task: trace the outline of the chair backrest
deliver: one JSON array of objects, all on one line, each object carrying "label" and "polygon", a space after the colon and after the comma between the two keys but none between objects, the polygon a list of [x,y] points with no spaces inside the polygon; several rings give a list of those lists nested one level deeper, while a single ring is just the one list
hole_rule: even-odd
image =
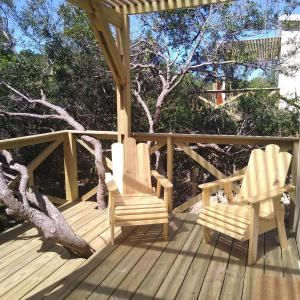
[{"label": "chair backrest", "polygon": [[147,144],[143,143],[136,144],[136,140],[133,138],[126,138],[123,143],[114,143],[112,146],[112,158],[113,176],[119,191],[122,194],[140,194],[147,193],[147,194],[152,192],[151,181],[150,166],[149,149]]},{"label": "chair backrest", "polygon": [[[266,146],[265,151],[258,149],[252,150],[249,161],[242,184],[237,201],[247,200],[247,198],[255,196],[259,194],[267,192],[278,187],[279,188],[284,186],[291,161],[292,155],[287,152],[279,152],[281,147],[271,144]],[[269,215],[274,213],[272,199],[263,202],[260,206],[260,209],[264,214]]]}]

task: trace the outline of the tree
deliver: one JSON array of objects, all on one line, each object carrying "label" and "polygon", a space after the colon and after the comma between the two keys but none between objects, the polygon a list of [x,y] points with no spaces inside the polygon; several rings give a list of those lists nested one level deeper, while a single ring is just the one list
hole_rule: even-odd
[{"label": "tree", "polygon": [[[1,74],[1,96],[3,100],[1,106],[1,116],[7,118],[26,118],[45,121],[51,126],[56,127],[52,120],[59,123],[64,122],[67,126],[77,130],[84,131],[85,127],[69,114],[66,109],[59,105],[67,102],[67,98],[76,95],[75,104],[68,106],[73,108],[73,112],[81,105],[78,96],[82,96],[76,85],[70,85],[70,76],[83,76],[77,68],[83,61],[88,63],[80,67],[88,72],[96,68],[95,74],[101,78],[103,71],[97,61],[102,60],[98,49],[92,38],[92,34],[85,17],[86,25],[92,42],[87,46],[83,40],[75,39],[76,29],[84,15],[68,6],[62,7],[60,12],[64,17],[65,23],[72,21],[72,14],[78,16],[77,24],[73,24],[68,32],[68,27],[63,27],[63,32],[45,21],[51,19],[44,1],[31,1],[22,13],[14,11],[16,21],[29,37],[39,42],[37,49],[43,52],[24,51],[18,52],[13,49],[9,49],[9,55],[5,62],[2,55]],[[93,251],[85,241],[75,235],[71,228],[57,209],[47,198],[35,189],[31,192],[28,186],[28,174],[25,166],[15,163],[10,153],[2,150],[1,155],[3,161],[0,172],[0,183],[1,187],[0,200],[4,202],[7,207],[6,211],[8,215],[14,215],[30,222],[41,230],[45,237],[63,245],[72,253],[84,257],[89,257]],[[102,160],[102,145],[97,139],[83,134],[81,138],[95,149],[95,164],[99,179],[97,193],[97,201],[100,209],[105,209],[104,188],[104,168]],[[20,172],[21,177],[18,191],[14,191],[7,184],[7,176],[14,171]],[[29,11],[36,8],[35,4],[41,8],[40,20],[32,19]],[[29,134],[35,132],[34,124],[30,123]],[[42,93],[37,97],[29,97],[30,93],[36,95],[40,89]],[[100,84],[94,86],[96,90],[104,86],[100,79]],[[51,99],[47,99],[43,89],[50,94]],[[53,103],[53,99],[57,94],[61,97]],[[87,55],[81,58],[82,47]],[[89,85],[85,83],[86,92],[90,91]],[[40,30],[43,23],[49,25]],[[87,57],[92,55],[92,59],[86,60]],[[8,52],[3,45],[2,49]],[[93,65],[91,69],[87,64]],[[83,34],[82,39],[87,39]],[[73,87],[74,92],[70,93]],[[77,43],[72,42],[72,38]],[[79,79],[76,84],[80,83]]]},{"label": "tree", "polygon": [[143,35],[131,47],[132,68],[135,72],[133,91],[136,101],[140,104],[147,118],[149,132],[155,132],[161,119],[162,107],[170,103],[170,93],[179,90],[179,86],[186,75],[191,74],[197,79],[206,82],[211,82],[226,75],[226,80],[234,85],[238,79],[245,79],[247,75],[256,69],[269,70],[279,70],[282,62],[266,63],[259,61],[253,61],[252,55],[248,53],[247,49],[240,40],[252,38],[266,30],[270,32],[280,26],[278,16],[284,12],[291,13],[297,2],[289,1],[279,4],[280,0],[270,2],[268,7],[264,7],[256,1],[238,1],[231,4],[215,5],[200,8],[152,14],[140,17],[144,28]]}]

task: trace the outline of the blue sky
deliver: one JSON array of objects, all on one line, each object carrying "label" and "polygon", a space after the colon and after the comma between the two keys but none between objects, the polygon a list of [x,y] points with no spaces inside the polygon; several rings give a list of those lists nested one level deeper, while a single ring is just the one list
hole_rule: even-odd
[{"label": "blue sky", "polygon": [[[134,37],[138,35],[141,29],[141,26],[139,22],[139,17],[137,16],[130,16],[131,26],[131,37]],[[253,38],[264,37],[268,36],[268,37],[276,35],[278,35],[279,31],[268,32],[262,31],[262,33],[263,34],[252,37]],[[55,7],[59,6],[62,3],[67,1],[65,0],[47,0],[52,2],[52,6]],[[20,33],[16,27],[15,31],[15,35],[16,34],[18,38],[25,40],[25,43],[29,42],[28,39],[24,38],[21,32]],[[18,9],[19,9],[26,4],[26,0],[15,0]],[[300,14],[300,4],[293,12],[293,14]],[[264,6],[266,5],[266,1],[264,0],[255,0],[260,3]],[[25,46],[21,44],[17,45],[17,49],[21,49]],[[235,0],[238,1],[240,0]]]}]

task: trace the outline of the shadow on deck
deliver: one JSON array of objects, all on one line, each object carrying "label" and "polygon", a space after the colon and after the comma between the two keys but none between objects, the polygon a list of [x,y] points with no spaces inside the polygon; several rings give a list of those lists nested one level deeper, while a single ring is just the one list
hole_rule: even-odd
[{"label": "shadow on deck", "polygon": [[250,267],[246,266],[247,243],[242,243],[222,235],[216,236],[213,245],[205,244],[202,240],[202,227],[196,223],[196,216],[191,214],[177,214],[170,222],[169,241],[163,241],[161,234],[161,225],[143,226],[116,230],[116,244],[113,248],[109,243],[110,232],[108,223],[105,215],[99,215],[94,202],[89,201],[66,205],[63,213],[74,230],[88,241],[98,251],[87,260],[79,258],[72,258],[65,249],[41,238],[37,230],[26,223],[0,235],[0,299],[39,299],[45,296],[50,298],[61,299],[67,297],[71,299],[105,299],[109,298],[122,299],[190,299],[250,299],[257,287],[257,278],[264,274],[282,278],[299,278],[298,253],[294,237],[289,237],[289,247],[283,251],[279,246],[276,231],[260,236],[258,253],[259,259],[256,265]]}]

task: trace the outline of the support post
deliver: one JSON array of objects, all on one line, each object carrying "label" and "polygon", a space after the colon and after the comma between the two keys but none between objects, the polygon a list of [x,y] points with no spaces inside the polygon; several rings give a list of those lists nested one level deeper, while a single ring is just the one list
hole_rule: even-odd
[{"label": "support post", "polygon": [[298,182],[300,178],[298,179],[299,156],[299,141],[295,141],[293,145],[293,156],[291,166],[291,184],[295,186],[296,186],[296,188],[290,195],[289,219],[289,228],[293,230],[293,232],[295,232],[298,226],[299,212],[299,200],[296,198],[300,196],[300,195],[297,195],[298,186]]},{"label": "support post", "polygon": [[118,141],[121,142],[123,138],[131,135],[131,101],[130,78],[130,56],[129,52],[130,38],[130,25],[129,18],[127,15],[123,15],[123,26],[120,28],[116,28],[116,40],[118,49],[125,67],[126,77],[126,81],[124,85],[117,85],[117,115],[118,129]]},{"label": "support post", "polygon": [[67,134],[66,132],[65,138],[63,143],[64,155],[64,164],[65,182],[65,186],[66,200],[69,201],[74,201],[78,200],[78,187],[77,164],[77,159],[76,142],[74,138],[72,133],[68,132]]},{"label": "support post", "polygon": [[33,187],[34,185],[34,177],[33,170],[29,169],[28,168],[28,173],[29,179],[28,183],[29,187]]},{"label": "support post", "polygon": [[295,215],[296,219],[299,217],[294,214],[296,213],[295,208],[296,208],[297,196],[297,172],[299,161],[299,142],[297,141],[298,142],[294,142],[293,149],[293,155],[291,167],[291,184],[295,186],[296,186],[296,189],[290,194],[291,200],[290,198],[289,218],[289,228],[293,230],[294,231],[295,230],[294,223]]},{"label": "support post", "polygon": [[[167,139],[167,177],[172,184],[173,182],[173,141],[171,136],[170,135]],[[173,189],[171,194],[170,192],[169,199],[169,211],[172,211],[173,209]]]}]

